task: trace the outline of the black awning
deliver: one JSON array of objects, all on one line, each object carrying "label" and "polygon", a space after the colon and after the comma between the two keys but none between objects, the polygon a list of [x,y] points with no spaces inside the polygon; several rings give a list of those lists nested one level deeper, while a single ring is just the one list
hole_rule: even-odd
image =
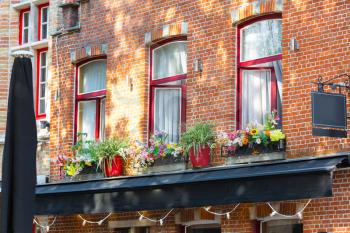
[{"label": "black awning", "polygon": [[332,195],[332,171],[338,166],[346,161],[348,157],[344,155],[331,157],[296,159],[266,164],[259,164],[240,166],[229,166],[187,171],[176,173],[149,175],[126,177],[79,182],[50,184],[38,186],[36,190],[37,196],[36,214],[65,214],[88,213],[101,213],[123,211],[148,210],[192,207],[239,203],[249,203],[271,201],[294,200],[298,199],[327,197]]}]

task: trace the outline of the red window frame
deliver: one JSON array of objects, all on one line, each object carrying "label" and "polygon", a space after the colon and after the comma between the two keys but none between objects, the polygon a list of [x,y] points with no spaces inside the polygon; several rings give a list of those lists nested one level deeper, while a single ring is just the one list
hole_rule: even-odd
[{"label": "red window frame", "polygon": [[283,14],[279,13],[274,14],[266,15],[254,18],[243,23],[237,26],[237,85],[237,93],[236,104],[237,108],[236,115],[236,125],[237,129],[242,129],[242,81],[243,77],[242,74],[244,69],[265,69],[269,68],[272,69],[271,86],[271,108],[277,107],[277,85],[274,68],[272,67],[249,67],[253,65],[257,65],[269,62],[275,61],[282,60],[282,54],[275,55],[257,59],[245,61],[241,62],[241,30],[247,26],[257,22],[272,19],[282,19],[282,15]]},{"label": "red window frame", "polygon": [[[39,5],[38,8],[38,41],[42,40],[42,29],[41,31],[42,27],[42,19],[41,21],[42,16],[42,12],[43,8],[49,8],[49,3],[47,3],[45,4]],[[48,16],[49,18],[49,13]],[[48,28],[46,29],[48,30]],[[48,33],[48,31],[46,32]]]},{"label": "red window frame", "polygon": [[78,124],[78,110],[79,102],[88,101],[96,101],[96,114],[95,119],[96,117],[95,128],[95,138],[96,140],[100,139],[100,134],[101,108],[100,110],[102,99],[103,101],[106,97],[106,89],[104,90],[100,90],[93,92],[79,94],[79,68],[84,65],[87,65],[88,63],[100,60],[105,60],[108,58],[105,56],[101,56],[101,57],[90,59],[77,64],[76,66],[75,89],[75,103],[74,124],[74,144],[76,141],[77,132]]},{"label": "red window frame", "polygon": [[[40,107],[40,92],[41,66],[41,53],[46,52],[48,52],[48,48],[43,48],[38,50],[37,51],[36,70],[36,102],[36,119],[41,119],[46,118],[46,111],[45,109],[45,113],[40,113],[39,109]],[[46,69],[48,69],[48,64],[46,63]],[[48,77],[46,75],[46,83]],[[47,58],[47,60],[46,62],[49,60]],[[45,97],[46,99],[46,96]]]},{"label": "red window frame", "polygon": [[[23,9],[20,11],[19,24],[19,45],[22,45],[23,43],[23,17],[24,13],[30,12],[30,8],[25,8],[27,9]],[[30,33],[29,35],[29,29],[28,32],[28,39],[29,41],[29,37]],[[28,23],[29,25],[29,22]]]},{"label": "red window frame", "polygon": [[181,133],[185,130],[184,126],[186,121],[186,84],[176,85],[167,85],[167,83],[175,81],[184,80],[187,78],[187,73],[168,77],[156,80],[153,80],[153,51],[158,48],[167,44],[178,41],[187,42],[187,37],[183,36],[179,37],[171,38],[156,43],[150,47],[150,91],[149,122],[149,136],[153,134],[154,130],[155,122],[154,123],[155,111],[154,101],[155,95],[155,88],[162,88],[167,89],[172,88],[177,89],[181,89],[181,102],[180,111],[181,109],[180,118],[180,123]]}]

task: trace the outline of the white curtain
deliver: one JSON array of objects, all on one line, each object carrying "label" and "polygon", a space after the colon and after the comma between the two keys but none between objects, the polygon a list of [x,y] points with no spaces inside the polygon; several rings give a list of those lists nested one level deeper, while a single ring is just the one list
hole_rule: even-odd
[{"label": "white curtain", "polygon": [[175,143],[179,141],[180,130],[181,116],[181,89],[177,88],[155,88],[155,95],[154,118],[154,129],[160,131],[164,131],[168,133],[168,142],[173,142]]},{"label": "white curtain", "polygon": [[105,101],[106,103],[105,99],[103,99],[101,100],[100,111],[100,139],[103,140],[105,139]]},{"label": "white curtain", "polygon": [[79,110],[78,115],[78,132],[80,133],[84,133],[88,134],[86,139],[94,139],[95,137],[95,132],[96,112],[96,101],[81,101],[83,102],[79,102],[78,106]]},{"label": "white curtain", "polygon": [[106,87],[106,61],[104,60],[98,60],[86,64],[80,67],[79,72],[79,93],[87,93],[105,89]]},{"label": "white curtain", "polygon": [[265,122],[266,114],[271,111],[271,102],[270,104],[271,96],[271,74],[270,70],[243,70],[242,91],[242,127],[244,128],[250,123],[258,123],[262,124]]},{"label": "white curtain", "polygon": [[242,29],[241,48],[242,53],[241,57],[241,61],[252,60],[269,56],[274,55],[280,54],[282,51],[281,43],[282,39],[282,23],[280,19],[274,19],[272,20],[266,20],[257,22]]},{"label": "white curtain", "polygon": [[158,48],[153,51],[153,80],[164,78],[181,74],[187,74],[187,46],[186,42],[174,42],[165,45]]}]

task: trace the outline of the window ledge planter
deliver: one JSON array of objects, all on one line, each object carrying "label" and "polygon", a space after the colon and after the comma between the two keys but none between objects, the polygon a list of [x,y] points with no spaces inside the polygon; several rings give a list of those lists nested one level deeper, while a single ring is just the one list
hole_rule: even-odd
[{"label": "window ledge planter", "polygon": [[227,157],[226,164],[230,165],[235,164],[254,163],[272,161],[278,160],[282,160],[286,158],[285,151],[285,140],[281,140],[276,144],[274,144],[267,147],[260,145],[256,145],[252,147],[247,146],[239,148],[234,151],[230,150],[230,147],[224,146],[221,147],[221,156]]},{"label": "window ledge planter", "polygon": [[182,155],[180,158],[168,157],[160,158],[155,160],[154,164],[140,169],[140,173],[143,174],[150,174],[168,172],[179,171],[186,170],[187,168],[187,164]]},{"label": "window ledge planter", "polygon": [[97,170],[97,166],[95,164],[94,166],[90,166],[84,167],[82,171],[78,174],[74,176],[67,176],[62,180],[65,182],[71,182],[80,181],[93,180],[100,179],[104,178],[104,174],[99,170]]},{"label": "window ledge planter", "polygon": [[226,163],[228,165],[238,164],[255,163],[272,161],[279,160],[283,160],[286,158],[285,153],[284,151],[279,151],[277,152],[263,153],[256,155],[239,155],[227,158]]}]

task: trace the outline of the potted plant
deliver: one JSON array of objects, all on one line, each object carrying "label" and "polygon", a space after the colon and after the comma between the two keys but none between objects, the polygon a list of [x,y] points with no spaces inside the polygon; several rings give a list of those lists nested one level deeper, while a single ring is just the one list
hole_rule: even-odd
[{"label": "potted plant", "polygon": [[71,180],[76,181],[92,179],[99,178],[101,177],[99,171],[97,167],[96,146],[96,142],[92,140],[84,140],[87,134],[82,133],[78,133],[77,138],[77,142],[71,147],[72,155],[70,156],[63,155],[59,155],[57,159],[57,163],[61,166],[65,176]]},{"label": "potted plant", "polygon": [[189,153],[189,158],[191,162],[193,167],[196,168],[206,167],[210,165],[210,155],[211,149],[215,147],[215,136],[212,125],[204,123],[198,123],[187,130],[181,137],[181,144],[188,155]]},{"label": "potted plant", "polygon": [[119,139],[115,138],[111,139],[108,139],[97,144],[96,153],[98,161],[98,165],[103,171],[106,177],[119,176],[123,175],[124,171],[124,167],[123,163],[126,158],[129,145],[128,141],[125,139]]},{"label": "potted plant", "polygon": [[147,168],[146,171],[153,173],[170,171],[183,170],[185,169],[185,162],[183,154],[183,150],[181,146],[175,143],[168,143],[167,140],[168,134],[163,131],[156,131],[151,137],[149,141],[145,144],[137,142],[138,147],[136,155],[136,160],[140,168]]},{"label": "potted plant", "polygon": [[[285,136],[281,129],[278,129],[278,119],[277,112],[273,111],[272,113],[267,114],[267,120],[264,125],[253,123],[248,124],[244,130],[238,130],[230,133],[222,132],[217,135],[217,142],[221,147],[221,155],[225,154],[228,156],[237,156],[241,158],[233,159],[237,162],[254,162],[272,160],[284,158],[284,153],[276,153],[279,152],[284,152],[285,146]],[[259,157],[255,156],[259,154]],[[245,158],[241,157],[245,155]]]}]

